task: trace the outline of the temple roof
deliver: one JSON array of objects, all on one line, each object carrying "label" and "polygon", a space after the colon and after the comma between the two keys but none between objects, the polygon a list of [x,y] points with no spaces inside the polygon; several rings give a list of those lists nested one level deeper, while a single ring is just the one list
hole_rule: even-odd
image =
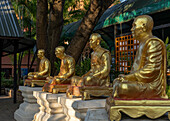
[{"label": "temple roof", "polygon": [[10,1],[8,0],[0,0],[0,45],[2,49],[2,51],[10,54],[14,53],[14,45],[17,45],[17,50],[15,51],[20,52],[34,47],[36,42],[35,41],[35,40],[27,38],[24,37],[23,32],[22,32],[17,19],[16,16],[15,12]]}]

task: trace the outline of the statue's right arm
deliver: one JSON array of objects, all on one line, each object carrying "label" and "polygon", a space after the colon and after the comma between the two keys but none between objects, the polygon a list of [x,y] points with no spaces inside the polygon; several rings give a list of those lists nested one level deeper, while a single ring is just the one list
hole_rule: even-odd
[{"label": "statue's right arm", "polygon": [[101,77],[99,78],[107,77],[109,75],[110,71],[111,62],[110,61],[110,54],[107,52],[102,55],[102,60],[104,64],[103,67],[103,69],[97,73],[96,73],[92,76]]},{"label": "statue's right arm", "polygon": [[28,76],[32,75],[32,72],[30,72],[29,71]]},{"label": "statue's right arm", "polygon": [[38,73],[39,72],[30,72],[29,71],[28,76],[30,75],[34,75]]}]

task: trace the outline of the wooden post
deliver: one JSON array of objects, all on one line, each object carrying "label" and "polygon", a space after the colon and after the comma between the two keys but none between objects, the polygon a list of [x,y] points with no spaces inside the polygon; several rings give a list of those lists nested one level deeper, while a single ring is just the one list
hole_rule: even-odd
[{"label": "wooden post", "polygon": [[2,68],[2,58],[3,46],[3,42],[5,41],[0,39],[0,96],[1,94],[1,86],[2,80],[1,76]]},{"label": "wooden post", "polygon": [[17,85],[17,72],[16,74],[17,70],[17,67],[16,69],[17,65],[17,54],[18,46],[18,42],[14,42],[14,84],[13,88],[14,94],[13,102],[16,103],[17,99],[16,99]]},{"label": "wooden post", "polygon": [[0,49],[0,96],[1,94],[1,80],[2,82],[1,75],[2,77],[1,73],[2,67],[1,68],[2,60],[2,49]]},{"label": "wooden post", "polygon": [[27,66],[28,70],[28,74],[30,70],[29,69],[30,57],[30,50],[28,50],[28,64]]}]

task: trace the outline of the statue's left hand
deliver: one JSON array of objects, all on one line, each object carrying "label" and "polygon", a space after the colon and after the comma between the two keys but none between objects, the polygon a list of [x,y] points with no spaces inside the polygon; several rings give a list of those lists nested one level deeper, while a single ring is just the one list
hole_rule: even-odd
[{"label": "statue's left hand", "polygon": [[124,78],[124,80],[132,81],[136,81],[136,78],[134,74],[129,74],[127,75],[126,75],[122,78]]},{"label": "statue's left hand", "polygon": [[117,76],[120,77],[118,78],[125,77],[125,75],[123,74],[121,74]]},{"label": "statue's left hand", "polygon": [[93,77],[98,78],[103,78],[101,76],[103,75],[100,73],[96,73],[92,75]]},{"label": "statue's left hand", "polygon": [[38,74],[36,74],[35,73],[34,78],[38,78]]},{"label": "statue's left hand", "polygon": [[121,82],[127,82],[128,80],[127,79],[127,75],[121,74],[118,76],[118,80]]}]

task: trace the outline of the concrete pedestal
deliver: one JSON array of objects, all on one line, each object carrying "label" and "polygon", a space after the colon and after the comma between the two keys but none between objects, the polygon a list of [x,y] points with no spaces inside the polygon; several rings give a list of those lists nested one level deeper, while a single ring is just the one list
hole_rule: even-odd
[{"label": "concrete pedestal", "polygon": [[65,93],[61,94],[55,94],[39,91],[34,91],[33,95],[34,95],[37,100],[37,102],[40,106],[40,111],[34,115],[34,120],[32,121],[65,121],[65,117],[66,117],[63,112],[62,106],[61,106],[59,97],[65,97]]},{"label": "concrete pedestal", "polygon": [[25,98],[23,99],[24,101],[21,105],[20,103],[19,109],[16,110],[14,114],[14,119],[18,121],[32,121],[35,113],[37,113],[39,110],[39,105],[37,103],[36,99],[33,95],[33,91],[39,91],[43,89],[41,87],[37,88],[33,88],[24,86],[20,86],[19,89],[20,91],[21,89],[22,95]]},{"label": "concrete pedestal", "polygon": [[64,112],[66,115],[67,116],[66,121],[81,121],[85,120],[86,114],[88,109],[104,109],[105,107],[105,101],[106,101],[105,99],[91,100],[84,101],[79,98],[70,99],[66,97],[61,97],[61,101],[60,101],[63,108]]},{"label": "concrete pedestal", "polygon": [[88,109],[85,119],[85,121],[109,121],[108,116],[108,115],[105,109]]}]

